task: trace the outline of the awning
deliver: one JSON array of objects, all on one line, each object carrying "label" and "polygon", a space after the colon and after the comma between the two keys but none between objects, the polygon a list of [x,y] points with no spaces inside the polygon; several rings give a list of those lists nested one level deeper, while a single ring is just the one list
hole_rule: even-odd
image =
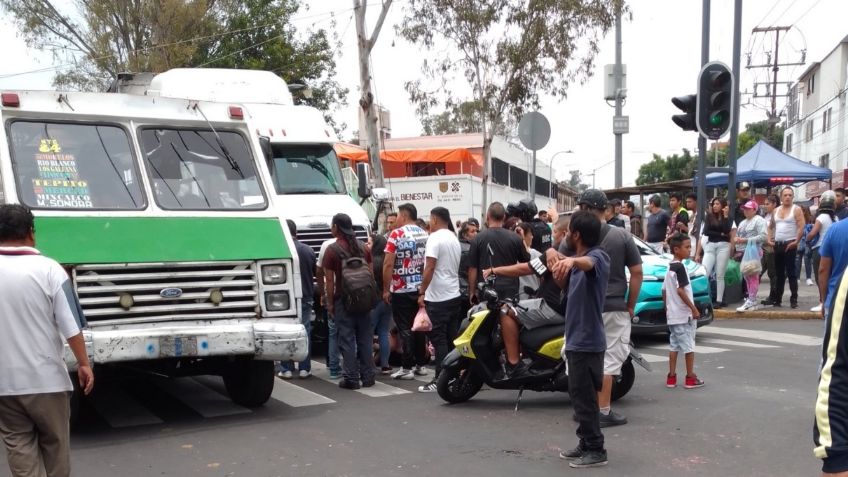
[{"label": "awning", "polygon": [[[385,162],[410,163],[468,163],[472,162],[482,167],[483,162],[481,155],[473,154],[467,149],[461,148],[450,148],[448,149],[421,149],[399,150],[384,150],[380,152],[381,160]],[[357,162],[367,161],[367,151],[361,148],[354,146],[340,149],[338,143],[335,148],[339,158]]]},{"label": "awning", "polygon": [[604,191],[609,199],[628,199],[634,195],[646,195],[658,193],[664,193],[689,190],[690,192],[693,188],[693,179],[685,179],[683,180],[673,181],[649,184],[638,186],[630,186],[606,190]]},{"label": "awning", "polygon": [[[737,160],[737,171],[736,176],[737,184],[744,181],[750,183],[755,187],[766,187],[779,184],[798,184],[818,180],[832,180],[832,171],[827,168],[818,167],[800,160],[774,148],[761,139],[757,144]],[[728,177],[726,173],[712,173],[707,175],[706,184],[709,187],[727,186]]]}]

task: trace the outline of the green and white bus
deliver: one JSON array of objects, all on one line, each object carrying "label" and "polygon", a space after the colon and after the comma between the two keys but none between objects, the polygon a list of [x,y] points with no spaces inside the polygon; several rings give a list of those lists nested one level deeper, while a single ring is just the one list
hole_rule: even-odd
[{"label": "green and white bus", "polygon": [[[266,190],[261,177],[267,174],[257,138],[246,127],[240,106],[124,94],[35,91],[3,91],[0,113],[0,202],[27,204],[36,216],[36,247],[65,266],[72,278],[87,322],[83,330],[89,355],[96,366],[122,364],[170,375],[220,374],[233,402],[252,407],[268,401],[274,384],[273,360],[305,359],[308,339],[299,318],[300,280],[292,239],[273,208],[273,194]],[[70,370],[76,368],[71,353],[66,353]]]}]

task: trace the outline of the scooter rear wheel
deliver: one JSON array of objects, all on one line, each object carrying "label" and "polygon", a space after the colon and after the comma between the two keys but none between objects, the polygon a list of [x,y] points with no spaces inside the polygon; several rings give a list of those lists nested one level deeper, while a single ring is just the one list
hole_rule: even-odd
[{"label": "scooter rear wheel", "polygon": [[437,391],[440,397],[449,403],[455,404],[465,402],[474,396],[481,388],[483,384],[483,378],[470,367],[465,364],[461,364],[455,367],[442,369],[437,382]]},{"label": "scooter rear wheel", "polygon": [[629,392],[633,385],[635,380],[635,370],[631,359],[627,359],[623,365],[621,371],[621,375],[614,379],[611,394],[611,400],[616,401],[624,396]]}]

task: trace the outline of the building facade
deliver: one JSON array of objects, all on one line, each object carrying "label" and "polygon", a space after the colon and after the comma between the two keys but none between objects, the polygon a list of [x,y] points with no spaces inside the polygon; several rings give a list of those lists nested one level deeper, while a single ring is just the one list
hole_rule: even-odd
[{"label": "building facade", "polygon": [[797,196],[800,199],[817,197],[826,190],[837,187],[844,187],[848,181],[846,170],[848,159],[848,105],[846,105],[846,93],[848,93],[848,35],[823,59],[811,65],[790,89],[787,111],[787,126],[784,136],[784,152],[806,162],[833,170],[832,185],[825,182],[813,182],[799,188]]}]

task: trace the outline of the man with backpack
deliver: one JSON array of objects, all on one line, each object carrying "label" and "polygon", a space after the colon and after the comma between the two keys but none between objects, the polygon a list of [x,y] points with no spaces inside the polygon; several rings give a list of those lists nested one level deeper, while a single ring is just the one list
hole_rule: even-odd
[{"label": "man with backpack", "polygon": [[333,316],[337,326],[339,347],[343,358],[342,365],[342,377],[338,386],[345,389],[360,389],[360,379],[362,387],[372,387],[375,383],[375,370],[372,357],[372,347],[373,331],[370,320],[370,313],[378,298],[377,286],[374,279],[370,253],[362,242],[356,239],[350,217],[342,212],[332,217],[331,232],[337,241],[328,247],[323,258],[322,264],[325,269],[326,289],[328,298],[327,311]]}]

